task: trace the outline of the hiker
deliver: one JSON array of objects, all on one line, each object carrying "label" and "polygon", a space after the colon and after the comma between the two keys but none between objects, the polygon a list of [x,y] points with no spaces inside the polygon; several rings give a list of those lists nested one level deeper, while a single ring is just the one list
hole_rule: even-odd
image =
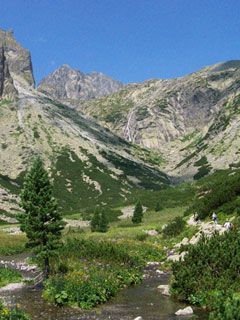
[{"label": "hiker", "polygon": [[224,225],[224,226],[227,230],[228,231],[232,230],[233,229],[233,225],[232,222],[228,221],[226,221]]},{"label": "hiker", "polygon": [[214,212],[213,211],[212,218],[213,221],[216,225],[218,223],[217,214]]}]

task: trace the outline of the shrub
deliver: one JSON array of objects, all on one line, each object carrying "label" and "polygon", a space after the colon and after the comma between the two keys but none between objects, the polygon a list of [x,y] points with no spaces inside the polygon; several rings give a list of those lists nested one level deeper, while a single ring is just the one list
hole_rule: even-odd
[{"label": "shrub", "polygon": [[140,241],[144,241],[148,238],[148,234],[146,233],[140,233],[136,235],[136,240]]},{"label": "shrub", "polygon": [[104,233],[107,232],[108,228],[109,228],[105,210],[97,208],[95,211],[91,221],[91,231],[94,232],[100,232]]},{"label": "shrub", "polygon": [[178,235],[184,230],[186,223],[183,219],[183,218],[178,216],[178,217],[175,218],[169,223],[167,225],[162,231],[164,237],[174,237]]},{"label": "shrub", "polygon": [[[237,230],[234,230],[223,235],[215,234],[210,239],[203,236],[195,246],[190,247],[188,253],[184,256],[184,261],[174,262],[172,266],[173,274],[173,279],[171,288],[173,296],[185,301],[206,306],[218,312],[222,304],[223,311],[227,313],[229,309],[229,302],[224,306],[224,302],[232,300],[232,293],[239,292],[240,280],[239,276],[240,262],[239,255],[240,235]],[[236,319],[234,318],[226,318],[210,318],[213,319]],[[234,303],[238,303],[236,300]],[[231,312],[235,312],[233,309]]]},{"label": "shrub", "polygon": [[8,308],[3,306],[2,302],[0,302],[0,319],[3,320],[31,320],[31,319],[28,315],[18,308],[16,307],[12,309],[8,309]]},{"label": "shrub", "polygon": [[189,213],[198,212],[200,220],[208,216],[214,211],[218,211],[222,210],[222,206],[227,209],[227,213],[232,213],[239,205],[238,197],[240,196],[240,171],[235,171],[229,170],[222,172],[218,172],[211,177],[210,177],[205,181],[203,181],[201,185],[197,196],[193,203],[187,211]]},{"label": "shrub", "polygon": [[226,298],[223,293],[219,293],[215,303],[214,310],[214,311],[210,313],[209,320],[240,320],[240,293],[235,293]]},{"label": "shrub", "polygon": [[157,202],[155,207],[155,211],[158,212],[162,210],[162,208],[159,202]]}]

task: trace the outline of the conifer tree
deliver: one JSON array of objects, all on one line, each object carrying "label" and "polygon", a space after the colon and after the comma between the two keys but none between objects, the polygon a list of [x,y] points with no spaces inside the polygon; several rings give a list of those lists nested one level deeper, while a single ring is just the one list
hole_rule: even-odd
[{"label": "conifer tree", "polygon": [[106,215],[106,213],[104,209],[102,209],[101,212],[100,218],[99,229],[98,231],[103,233],[107,232],[108,228],[108,221]]},{"label": "conifer tree", "polygon": [[136,223],[140,223],[142,222],[143,214],[143,208],[141,203],[139,202],[141,201],[138,201],[135,207],[132,219],[132,222],[138,224]]},{"label": "conifer tree", "polygon": [[94,232],[107,232],[109,226],[108,225],[108,221],[107,219],[105,210],[103,209],[96,208],[93,216],[91,222],[91,231]]},{"label": "conifer tree", "polygon": [[90,225],[91,225],[91,231],[93,232],[98,231],[99,227],[100,220],[101,216],[100,218],[100,212],[99,208],[96,208],[94,212],[93,217],[92,217]]},{"label": "conifer tree", "polygon": [[48,277],[50,270],[49,258],[52,256],[60,244],[61,232],[64,227],[64,223],[57,207],[57,203],[53,195],[53,187],[40,157],[37,157],[33,162],[32,166],[26,175],[24,181],[23,188],[20,195],[21,201],[20,205],[25,211],[18,216],[21,230],[26,233],[28,239],[27,246],[33,249],[33,251],[38,259],[43,263],[45,276]]}]

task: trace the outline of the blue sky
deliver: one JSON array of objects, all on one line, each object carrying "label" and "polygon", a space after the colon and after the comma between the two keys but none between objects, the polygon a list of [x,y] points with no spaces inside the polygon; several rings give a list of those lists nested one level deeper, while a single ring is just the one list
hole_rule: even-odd
[{"label": "blue sky", "polygon": [[60,65],[65,63],[84,72],[100,71],[124,82],[139,82],[151,78],[168,78],[180,76],[197,70],[204,66],[218,62],[233,59],[240,59],[240,0],[234,0],[0,0],[0,27],[4,29],[13,29],[17,40],[31,51],[35,77],[37,82]]}]

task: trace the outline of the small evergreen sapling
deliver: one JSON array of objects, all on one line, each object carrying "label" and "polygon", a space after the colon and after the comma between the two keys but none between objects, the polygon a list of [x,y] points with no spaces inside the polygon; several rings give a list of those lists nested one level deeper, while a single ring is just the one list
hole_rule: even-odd
[{"label": "small evergreen sapling", "polygon": [[140,223],[142,222],[143,214],[143,208],[141,203],[139,202],[141,201],[138,201],[135,207],[132,219],[132,222],[138,224],[136,223]]},{"label": "small evergreen sapling", "polygon": [[98,208],[96,208],[94,212],[93,217],[92,217],[90,225],[91,225],[91,231],[93,232],[98,231],[100,219],[100,209]]},{"label": "small evergreen sapling", "polygon": [[101,214],[99,226],[99,232],[100,232],[104,233],[108,231],[108,221],[106,215],[106,213],[104,209],[102,209]]},{"label": "small evergreen sapling", "polygon": [[59,247],[61,235],[64,225],[61,214],[59,213],[56,200],[53,196],[53,187],[40,157],[37,157],[33,162],[32,166],[25,177],[22,191],[20,196],[21,200],[20,205],[25,211],[18,216],[21,230],[26,233],[28,240],[27,246],[33,249],[33,251],[38,259],[44,264],[44,268],[45,276],[48,277],[50,270],[49,258],[53,255],[55,250]]},{"label": "small evergreen sapling", "polygon": [[103,209],[96,208],[96,209],[92,218],[91,223],[91,231],[94,232],[103,232],[103,233],[107,232],[108,228],[109,228],[105,210]]}]

